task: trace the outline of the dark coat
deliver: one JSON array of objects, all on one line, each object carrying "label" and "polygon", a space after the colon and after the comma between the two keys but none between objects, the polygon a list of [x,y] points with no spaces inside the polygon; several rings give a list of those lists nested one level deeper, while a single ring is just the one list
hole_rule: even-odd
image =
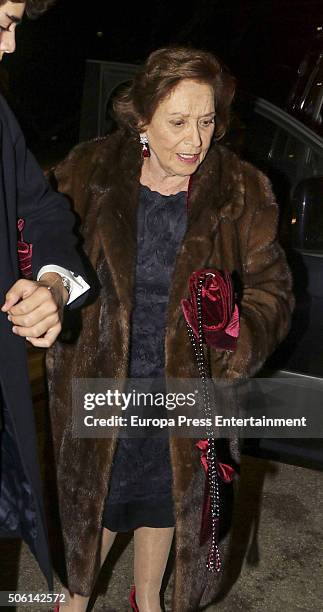
[{"label": "dark coat", "polygon": [[[51,409],[57,465],[59,494],[62,502],[61,512],[70,590],[84,595],[89,594],[98,568],[102,513],[117,436],[112,439],[84,439],[72,437],[71,383],[73,378],[126,378],[128,366],[130,325],[136,253],[136,219],[140,172],[142,163],[140,146],[133,138],[117,133],[105,139],[79,145],[56,170],[60,190],[71,197],[84,222],[85,248],[97,273],[102,288],[99,298],[83,310],[83,331],[75,345],[63,346],[58,342],[48,355]],[[245,378],[256,373],[288,331],[293,303],[290,274],[283,251],[276,241],[278,211],[267,177],[223,147],[213,146],[193,178],[188,200],[188,227],[176,261],[170,292],[165,343],[166,377],[198,378],[198,372],[181,308],[181,299],[187,296],[189,275],[198,268],[213,267],[238,273],[244,288],[241,309],[241,331],[236,353],[211,351],[212,376],[228,380]],[[172,612],[188,612],[212,601],[219,587],[218,576],[207,571],[206,562],[209,544],[199,545],[204,486],[204,474],[194,439],[170,438],[176,527],[175,581]],[[221,556],[225,559],[228,535],[220,543]],[[238,461],[239,449],[232,443],[231,452]]]},{"label": "dark coat", "polygon": [[[35,279],[39,269],[46,264],[60,265],[84,276],[82,264],[75,249],[76,239],[72,232],[75,219],[65,198],[50,189],[38,165],[26,147],[22,133],[14,117],[3,98],[0,95],[0,137],[1,141],[0,208],[0,301],[2,306],[7,291],[20,276],[17,257],[17,218],[25,218],[24,240],[33,244],[33,275]],[[51,588],[52,585],[52,570],[49,556],[37,453],[37,448],[26,357],[26,341],[12,333],[6,314],[0,312],[0,332],[1,336],[0,369],[1,398],[0,409],[3,419],[3,429],[0,433],[1,448],[0,467],[0,536],[5,537],[12,536],[24,538],[37,558]]]}]

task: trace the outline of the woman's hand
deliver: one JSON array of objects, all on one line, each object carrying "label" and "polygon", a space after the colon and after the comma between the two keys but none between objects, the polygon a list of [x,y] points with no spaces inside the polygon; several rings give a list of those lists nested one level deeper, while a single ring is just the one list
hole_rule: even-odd
[{"label": "woman's hand", "polygon": [[1,309],[3,313],[8,313],[8,319],[13,325],[12,331],[17,335],[24,337],[35,347],[49,348],[54,342],[61,331],[62,327],[61,323],[64,305],[68,302],[69,294],[62,282],[60,275],[53,272],[48,272],[42,276],[39,281],[34,281],[23,279],[18,280],[7,292],[5,302]]}]

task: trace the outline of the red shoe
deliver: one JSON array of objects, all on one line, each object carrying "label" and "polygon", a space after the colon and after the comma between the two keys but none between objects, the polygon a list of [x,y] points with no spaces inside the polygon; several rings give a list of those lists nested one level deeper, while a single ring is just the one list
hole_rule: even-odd
[{"label": "red shoe", "polygon": [[129,601],[133,611],[135,612],[139,612],[139,609],[136,602],[135,591],[135,585],[133,585],[130,592]]}]

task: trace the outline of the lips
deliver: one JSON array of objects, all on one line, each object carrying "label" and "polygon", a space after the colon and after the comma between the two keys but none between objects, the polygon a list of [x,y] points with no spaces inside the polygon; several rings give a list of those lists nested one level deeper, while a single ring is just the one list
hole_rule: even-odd
[{"label": "lips", "polygon": [[194,155],[186,154],[177,154],[177,156],[181,162],[188,164],[195,164],[199,159],[200,155],[198,154]]}]

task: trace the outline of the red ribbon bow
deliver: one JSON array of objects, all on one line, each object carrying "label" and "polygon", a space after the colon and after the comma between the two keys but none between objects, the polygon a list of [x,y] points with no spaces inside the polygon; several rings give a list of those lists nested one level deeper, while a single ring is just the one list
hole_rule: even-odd
[{"label": "red ribbon bow", "polygon": [[[202,451],[200,458],[202,465],[206,475],[204,498],[200,535],[200,545],[202,545],[210,538],[212,526],[211,519],[211,502],[208,475],[207,477],[208,469],[208,461],[207,457],[208,447],[209,444],[207,439],[201,439],[195,444],[198,449]],[[230,465],[216,461],[217,472],[222,481],[227,484],[231,483],[234,477],[235,471]]]},{"label": "red ribbon bow", "polygon": [[[235,470],[230,465],[226,464],[216,461],[217,473],[224,483],[229,483],[233,481]],[[208,461],[207,457],[208,445],[208,439],[200,439],[196,444],[197,448],[203,451],[202,452],[200,459],[204,469],[207,474],[208,468]]]}]

